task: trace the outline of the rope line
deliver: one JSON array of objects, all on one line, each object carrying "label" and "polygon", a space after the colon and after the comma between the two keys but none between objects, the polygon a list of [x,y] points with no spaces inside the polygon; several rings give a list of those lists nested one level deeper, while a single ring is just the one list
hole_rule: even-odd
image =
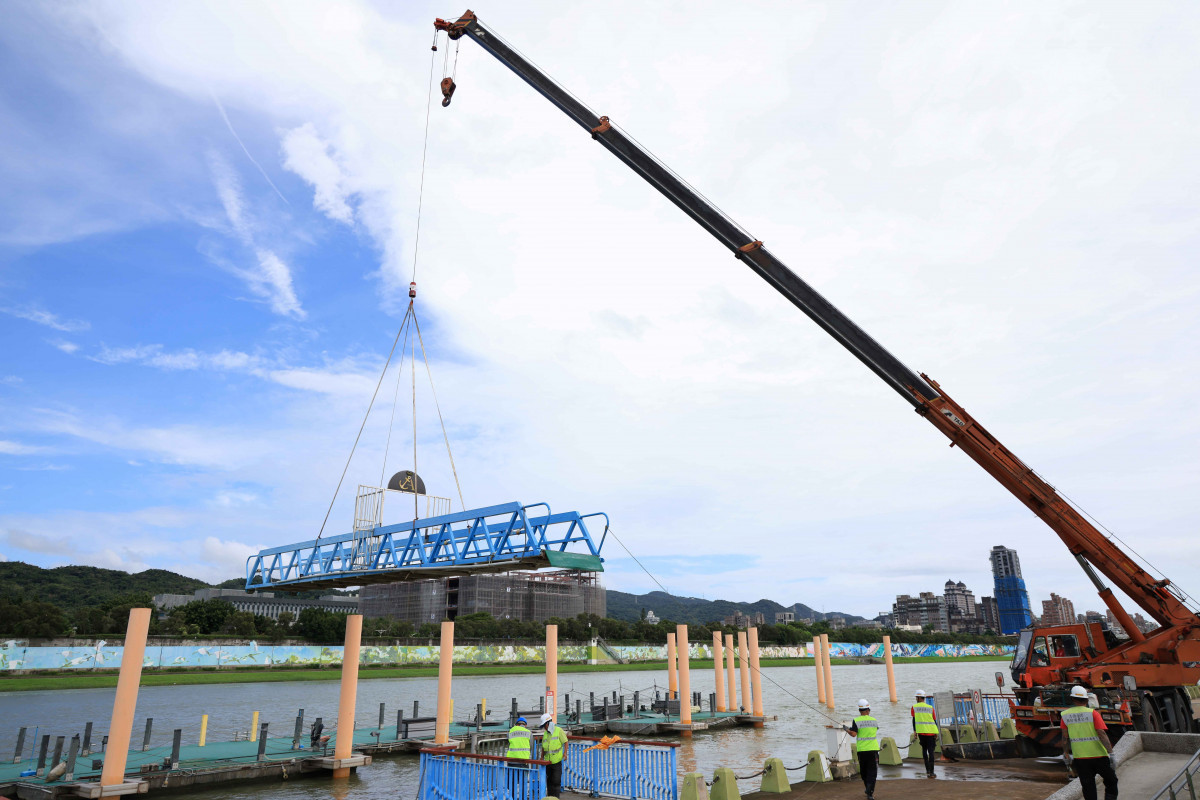
[{"label": "rope line", "polygon": [[409,314],[406,311],[405,319],[398,330],[382,372],[376,386],[359,430],[338,482],[317,536],[318,541],[321,537],[331,512],[361,437],[386,373],[396,349]]},{"label": "rope line", "polygon": [[612,534],[614,538],[628,554],[638,565],[654,582],[665,593],[673,596],[671,592],[653,575],[620,539],[610,525],[606,525],[605,531]]},{"label": "rope line", "polygon": [[432,394],[442,430],[453,474],[463,510],[466,508],[460,482],[446,428],[437,395],[427,354],[418,321],[414,312],[413,321],[421,348],[430,384]]}]

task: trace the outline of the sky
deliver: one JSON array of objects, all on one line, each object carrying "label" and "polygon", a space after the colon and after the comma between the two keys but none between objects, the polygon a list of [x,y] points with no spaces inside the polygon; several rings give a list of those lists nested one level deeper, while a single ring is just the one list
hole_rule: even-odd
[{"label": "sky", "polygon": [[[900,593],[939,592],[949,578],[991,595],[988,551],[997,543],[1017,549],[1034,606],[1056,591],[1081,611],[1102,606],[1060,540],[842,348],[552,106],[470,40],[431,51],[432,20],[463,10],[418,3],[239,2],[30,4],[10,8],[0,32],[0,524],[0,557],[37,564],[170,569],[214,582],[243,574],[250,553],[316,536],[405,311],[415,263],[418,317],[467,508],[515,501],[610,515],[613,531],[654,577],[610,539],[605,548],[608,588],[749,601],[765,598],[874,617]],[[1180,3],[808,4],[634,3],[498,2],[474,11],[580,98],[638,138],[913,369],[927,373],[1023,460],[1184,589],[1200,593],[1200,346],[1200,149],[1200,6]],[[354,488],[413,465],[413,390],[389,372],[328,519],[327,533],[351,529]],[[428,380],[417,372],[416,463],[433,494],[459,499]],[[459,86],[449,109],[429,94],[447,68]]]}]

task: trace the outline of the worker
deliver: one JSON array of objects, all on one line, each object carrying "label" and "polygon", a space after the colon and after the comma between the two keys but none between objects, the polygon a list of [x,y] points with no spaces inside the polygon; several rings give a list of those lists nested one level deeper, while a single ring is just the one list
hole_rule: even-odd
[{"label": "worker", "polygon": [[861,776],[864,784],[865,793],[868,800],[874,800],[873,794],[877,778],[878,756],[880,748],[879,729],[878,721],[871,715],[868,700],[860,699],[858,703],[859,714],[848,728],[843,726],[843,729],[856,737],[856,748]]},{"label": "worker", "polygon": [[928,696],[925,691],[919,689],[915,694],[915,702],[911,709],[913,729],[920,743],[925,767],[928,778],[937,778],[934,767],[935,761],[935,755],[938,742],[938,729],[934,716],[934,707],[925,701]]},{"label": "worker", "polygon": [[540,719],[540,726],[543,731],[541,742],[541,757],[549,763],[546,773],[548,796],[558,798],[561,792],[562,763],[568,744],[567,735],[564,729],[556,724],[552,714],[546,713]]},{"label": "worker", "polygon": [[1096,777],[1102,778],[1105,789],[1104,800],[1118,800],[1118,779],[1111,761],[1112,746],[1106,732],[1107,727],[1099,711],[1089,707],[1088,690],[1083,686],[1076,685],[1072,689],[1070,695],[1073,707],[1060,713],[1064,759],[1074,770],[1080,780],[1084,800],[1097,800]]},{"label": "worker", "polygon": [[517,718],[516,723],[508,732],[507,749],[505,756],[509,758],[532,759],[531,731],[526,727],[527,721],[523,716]]}]

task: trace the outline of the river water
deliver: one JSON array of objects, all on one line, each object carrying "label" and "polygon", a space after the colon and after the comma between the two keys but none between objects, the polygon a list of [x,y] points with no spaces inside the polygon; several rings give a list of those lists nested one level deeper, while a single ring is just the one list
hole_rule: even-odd
[{"label": "river water", "polygon": [[[249,730],[252,712],[258,709],[272,736],[291,736],[298,708],[305,709],[305,727],[319,715],[330,729],[337,717],[338,681],[143,687],[140,691],[133,740],[140,744],[146,717],[154,717],[152,745],[169,745],[174,728],[182,728],[185,745],[197,742],[201,715],[209,714],[208,741],[222,741]],[[816,703],[815,667],[764,667],[763,688],[766,714],[779,716],[761,729],[742,727],[697,733],[679,747],[680,772],[700,771],[709,776],[719,766],[731,767],[739,774],[756,773],[767,756],[781,757],[787,767],[803,764],[810,749],[827,749],[825,706]],[[895,664],[899,703],[889,704],[884,665],[849,665],[832,667],[837,719],[853,718],[859,698],[868,699],[885,735],[906,744],[911,728],[909,708],[914,690],[940,691],[995,690],[995,671],[1006,670],[1005,662],[978,662]],[[85,722],[94,720],[97,745],[111,713],[114,691],[108,688],[8,693],[0,695],[0,754],[12,754],[19,726],[30,727],[25,753],[28,758],[35,725],[44,733],[69,736],[82,731]],[[531,675],[455,677],[453,684],[456,718],[465,719],[485,697],[493,719],[504,718],[514,696],[523,708],[535,707],[543,688],[543,676]],[[357,727],[375,727],[380,703],[386,703],[387,724],[394,725],[397,708],[411,716],[413,700],[420,700],[422,717],[434,714],[436,678],[362,679],[358,688]],[[337,782],[334,795],[354,800],[415,797],[418,777],[417,760],[412,754],[381,757],[347,781]],[[568,673],[559,675],[559,693],[586,700],[587,692],[625,694],[629,703],[633,690],[640,690],[644,699],[666,686],[666,671],[660,670],[620,672]],[[296,800],[329,796],[330,786],[326,779],[220,785],[214,788],[179,792],[177,797],[201,800],[256,798]],[[713,670],[691,670],[691,688],[708,696],[714,689]]]}]

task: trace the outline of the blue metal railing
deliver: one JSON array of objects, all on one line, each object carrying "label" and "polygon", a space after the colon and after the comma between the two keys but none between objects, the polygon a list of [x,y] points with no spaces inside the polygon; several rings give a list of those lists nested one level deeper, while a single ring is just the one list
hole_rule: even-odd
[{"label": "blue metal railing", "polygon": [[[247,560],[246,590],[256,590],[309,585],[352,585],[449,574],[467,574],[473,571],[502,571],[516,568],[548,565],[550,552],[566,553],[572,545],[580,555],[593,556],[598,570],[601,547],[593,542],[584,520],[599,514],[582,515],[576,512],[554,513],[543,503],[526,506],[514,502],[417,520],[264,550]],[[543,516],[529,516],[528,510],[539,507],[546,508]]]},{"label": "blue metal railing", "polygon": [[570,737],[562,774],[562,785],[564,789],[586,794],[627,798],[634,800],[676,800],[678,795],[677,744],[671,743],[623,740],[605,749],[589,749],[601,740],[589,737]]},{"label": "blue metal railing", "polygon": [[547,794],[545,761],[530,761],[478,754],[460,753],[447,749],[421,749],[420,754],[420,783],[417,800],[529,800],[542,800]]},{"label": "blue metal railing", "polygon": [[998,725],[1005,719],[1012,716],[1009,700],[1012,696],[1000,694],[981,694],[982,718],[977,719],[971,693],[955,694],[953,712],[937,708],[935,716],[939,724],[945,727],[953,727],[957,725],[971,725],[976,720],[980,725],[986,720]]}]

